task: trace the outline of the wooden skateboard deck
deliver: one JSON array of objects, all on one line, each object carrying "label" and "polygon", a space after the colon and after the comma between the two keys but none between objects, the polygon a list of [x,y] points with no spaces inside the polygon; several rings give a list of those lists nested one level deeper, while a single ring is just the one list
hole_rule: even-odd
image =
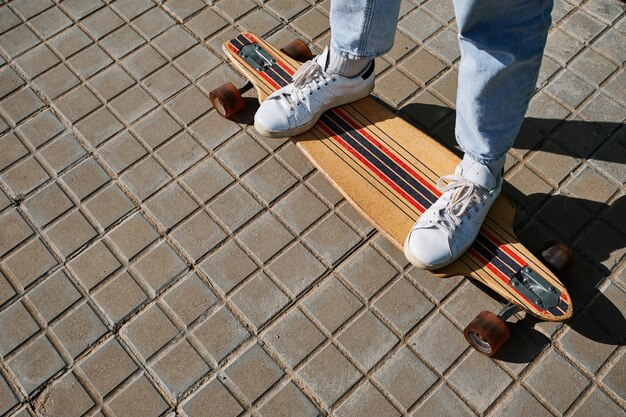
[{"label": "wooden skateboard deck", "polygon": [[[440,176],[452,173],[460,160],[456,155],[426,134],[395,115],[373,99],[368,97],[356,102],[327,111],[311,130],[292,139],[312,162],[359,211],[402,251],[406,236],[417,219],[440,195],[435,185]],[[500,196],[492,207],[475,242],[458,261],[432,273],[441,277],[461,275],[471,277],[486,285],[508,301],[540,319],[548,321],[561,321],[569,318],[573,311],[570,297],[562,283],[547,267],[518,241],[513,230],[515,208],[506,197]],[[236,69],[254,84],[260,101],[291,81],[291,77],[300,64],[252,33],[243,33],[223,45],[223,49]],[[270,61],[262,68],[242,56],[241,49],[249,45],[259,46]],[[532,291],[538,291],[532,280],[540,281],[555,294],[548,306]],[[530,276],[523,271],[531,271]]]}]

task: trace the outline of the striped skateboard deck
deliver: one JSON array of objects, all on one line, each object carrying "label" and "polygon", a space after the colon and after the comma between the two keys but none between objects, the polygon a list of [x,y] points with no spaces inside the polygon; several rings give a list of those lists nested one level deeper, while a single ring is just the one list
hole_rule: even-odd
[{"label": "striped skateboard deck", "polygon": [[[416,219],[441,195],[435,185],[440,176],[452,173],[460,160],[457,156],[426,134],[395,115],[369,96],[356,102],[327,111],[310,131],[292,139],[312,162],[361,213],[401,250],[405,238]],[[572,316],[572,302],[566,289],[553,272],[518,241],[513,230],[514,206],[506,197],[500,196],[492,207],[476,241],[458,261],[432,273],[441,277],[461,275],[474,278],[490,288],[512,304],[543,320],[560,322]],[[274,91],[287,84],[300,64],[270,44],[250,33],[243,33],[224,44],[223,48],[235,68],[253,83],[261,102]],[[534,299],[521,274],[530,270],[533,278],[542,279],[558,297],[547,307],[541,305],[541,300]],[[259,45],[271,59],[262,69],[243,57],[240,51],[248,45]]]}]

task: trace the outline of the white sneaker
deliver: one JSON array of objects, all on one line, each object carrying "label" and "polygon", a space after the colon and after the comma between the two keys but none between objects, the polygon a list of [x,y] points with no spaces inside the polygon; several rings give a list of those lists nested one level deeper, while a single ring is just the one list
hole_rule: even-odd
[{"label": "white sneaker", "polygon": [[317,121],[323,112],[330,108],[353,102],[370,94],[374,87],[374,65],[373,61],[359,74],[354,77],[346,77],[325,72],[329,51],[327,47],[323,53],[312,60],[305,63],[297,70],[293,77],[293,82],[272,93],[261,105],[255,115],[255,128],[260,134],[270,137],[285,137],[294,136],[310,129]]},{"label": "white sneaker", "polygon": [[490,208],[495,201],[501,190],[502,184],[502,174],[495,178],[487,166],[475,161],[468,162],[464,160],[456,167],[455,174],[442,177],[437,184],[437,188],[444,193],[430,208],[425,211],[415,224],[405,240],[404,249],[405,255],[412,264],[423,269],[436,269],[441,268],[455,261],[469,248],[476,238]]}]

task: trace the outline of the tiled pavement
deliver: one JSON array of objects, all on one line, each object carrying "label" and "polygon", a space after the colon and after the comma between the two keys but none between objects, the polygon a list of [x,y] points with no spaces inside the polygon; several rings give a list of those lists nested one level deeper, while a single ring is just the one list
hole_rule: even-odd
[{"label": "tiled pavement", "polygon": [[[626,405],[626,167],[626,24],[624,3],[617,0],[557,0],[544,63],[528,117],[507,163],[508,192],[518,204],[517,232],[535,250],[551,239],[566,240],[575,248],[576,264],[565,279],[576,302],[576,317],[565,326],[521,321],[511,324],[512,341],[497,359],[491,360],[470,350],[460,332],[480,309],[498,310],[500,304],[471,282],[458,278],[440,280],[413,268],[313,168],[290,141],[264,140],[248,125],[222,120],[211,107],[207,92],[224,81],[242,81],[224,61],[219,44],[243,27],[280,44],[299,36],[320,48],[329,42],[328,0],[213,1],[85,0],[13,0],[0,8],[0,416],[268,416],[550,416],[623,416]],[[377,95],[413,122],[452,146],[458,49],[451,0],[404,1],[394,49],[378,62]]]}]

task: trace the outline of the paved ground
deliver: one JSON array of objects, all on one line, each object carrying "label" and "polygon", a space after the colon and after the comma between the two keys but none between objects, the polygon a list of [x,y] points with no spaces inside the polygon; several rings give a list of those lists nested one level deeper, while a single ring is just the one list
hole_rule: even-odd
[{"label": "paved ground", "polygon": [[[552,239],[567,240],[575,249],[576,265],[567,278],[577,313],[568,325],[512,323],[513,341],[495,361],[468,349],[460,330],[482,309],[498,310],[499,304],[467,279],[438,280],[415,269],[335,192],[289,141],[264,140],[249,126],[219,119],[208,99],[208,90],[227,80],[239,80],[221,56],[220,43],[245,27],[280,44],[300,35],[320,48],[329,42],[328,1],[174,0],[156,3],[146,0],[14,0],[0,9],[0,416],[294,416],[549,416],[623,416],[626,405],[626,198],[626,78],[626,23],[624,3],[617,0],[556,0],[546,57],[527,120],[507,164],[508,192],[520,206],[516,229],[524,242],[535,249]],[[395,48],[378,63],[378,95],[407,118],[452,145],[458,49],[450,0],[404,1]]]}]

